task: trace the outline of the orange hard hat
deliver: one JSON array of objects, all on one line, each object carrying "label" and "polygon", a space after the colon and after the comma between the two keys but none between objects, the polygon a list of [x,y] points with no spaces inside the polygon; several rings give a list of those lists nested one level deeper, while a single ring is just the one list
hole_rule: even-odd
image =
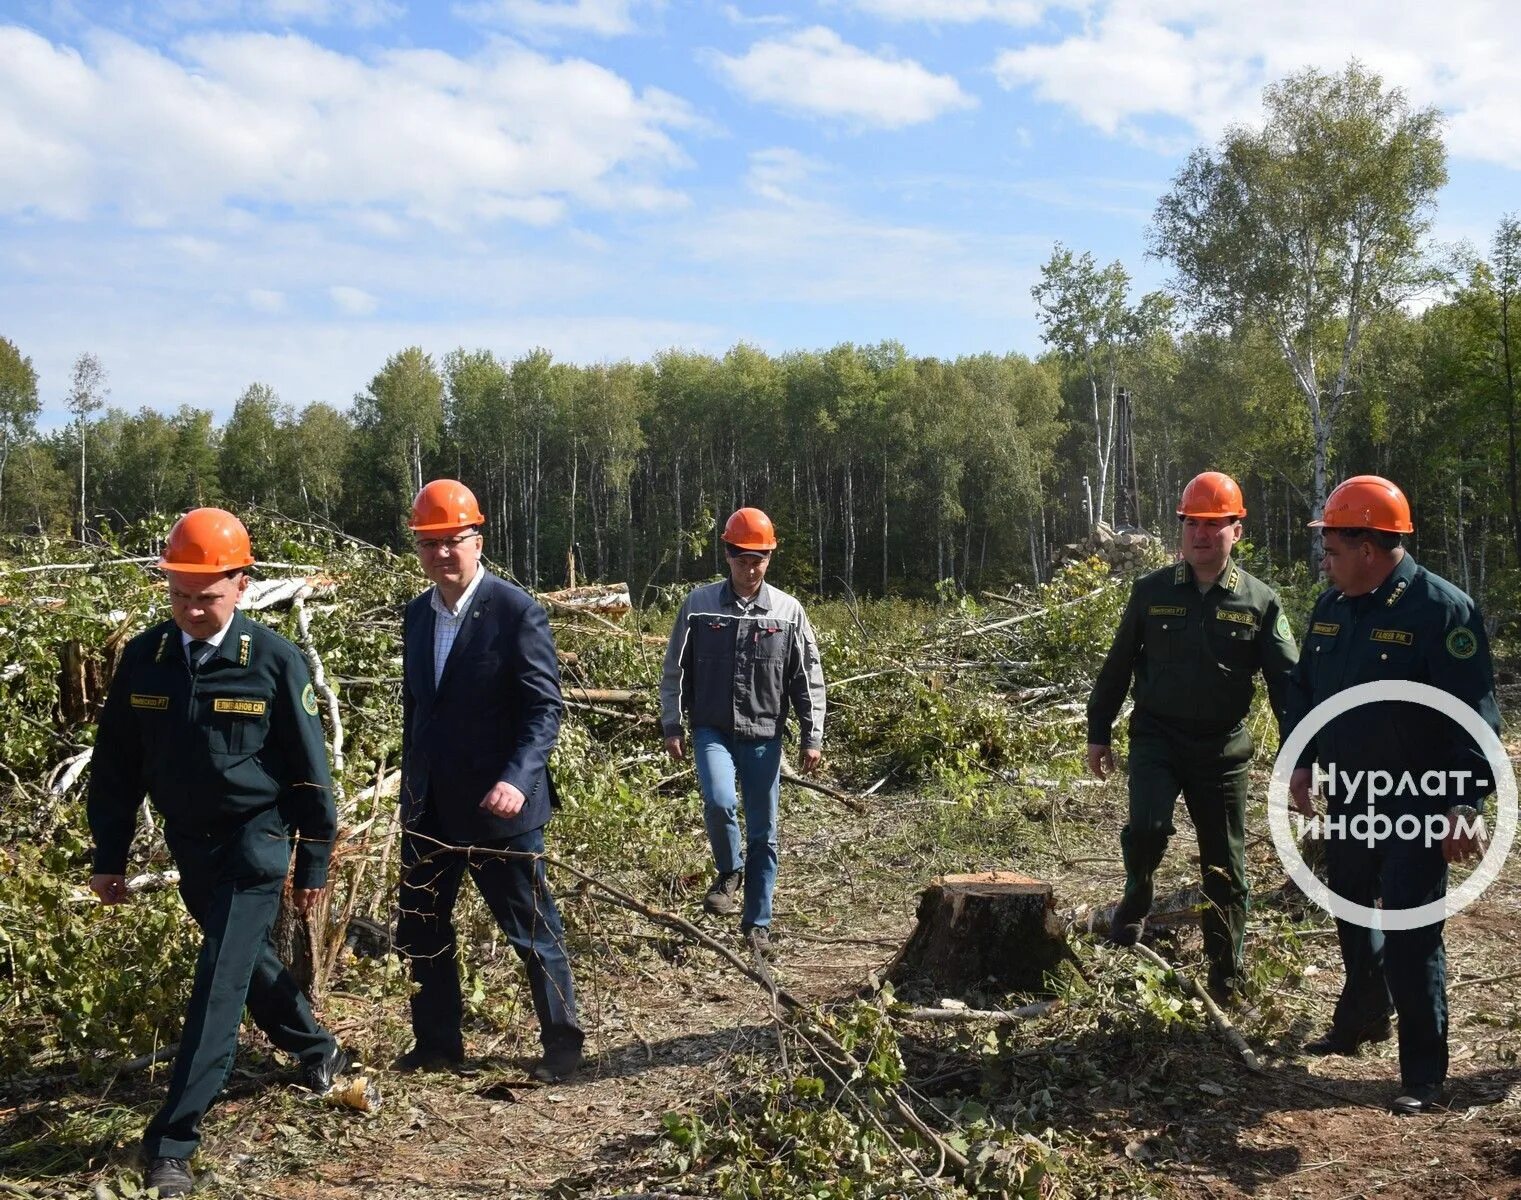
[{"label": "orange hard hat", "polygon": [[1360,475],[1349,478],[1334,488],[1326,500],[1321,519],[1308,522],[1309,527],[1321,527],[1331,529],[1365,529],[1396,533],[1410,533],[1414,531],[1407,499],[1399,487],[1385,478],[1373,475]]},{"label": "orange hard hat", "polygon": [[723,541],[738,548],[753,551],[768,551],[776,549],[777,541],[774,527],[769,517],[758,508],[744,507],[735,511],[727,520],[722,537]]},{"label": "orange hard hat", "polygon": [[206,574],[221,573],[245,568],[255,564],[249,534],[240,520],[230,512],[215,507],[200,507],[185,513],[170,530],[158,567],[169,571]]},{"label": "orange hard hat", "polygon": [[1245,518],[1246,512],[1242,492],[1235,480],[1222,472],[1206,471],[1194,477],[1184,488],[1176,511],[1180,517],[1215,518]]},{"label": "orange hard hat", "polygon": [[473,492],[462,483],[451,479],[437,479],[426,484],[414,499],[409,528],[415,531],[447,531],[482,525],[485,521]]}]

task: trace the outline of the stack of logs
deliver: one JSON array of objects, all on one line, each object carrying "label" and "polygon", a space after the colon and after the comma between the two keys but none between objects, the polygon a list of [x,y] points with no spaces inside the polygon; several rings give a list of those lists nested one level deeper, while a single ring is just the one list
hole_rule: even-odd
[{"label": "stack of logs", "polygon": [[1143,530],[1129,529],[1117,532],[1105,523],[1099,522],[1083,541],[1064,545],[1056,549],[1052,556],[1052,565],[1058,567],[1096,557],[1107,563],[1112,574],[1126,575],[1163,565],[1167,560],[1167,553],[1160,540]]}]

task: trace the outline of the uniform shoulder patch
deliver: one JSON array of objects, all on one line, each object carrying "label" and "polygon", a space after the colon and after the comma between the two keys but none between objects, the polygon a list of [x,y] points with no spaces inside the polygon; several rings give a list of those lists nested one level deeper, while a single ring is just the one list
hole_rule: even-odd
[{"label": "uniform shoulder patch", "polygon": [[319,713],[313,685],[307,682],[303,690],[301,698],[302,707],[310,715],[315,716]]},{"label": "uniform shoulder patch", "polygon": [[1275,623],[1275,632],[1278,637],[1287,641],[1292,641],[1293,639],[1291,626],[1286,614],[1280,611]]},{"label": "uniform shoulder patch", "polygon": [[1469,659],[1476,653],[1478,646],[1477,639],[1473,632],[1465,627],[1460,626],[1451,630],[1446,637],[1445,644],[1450,655],[1456,659],[1463,660]]}]

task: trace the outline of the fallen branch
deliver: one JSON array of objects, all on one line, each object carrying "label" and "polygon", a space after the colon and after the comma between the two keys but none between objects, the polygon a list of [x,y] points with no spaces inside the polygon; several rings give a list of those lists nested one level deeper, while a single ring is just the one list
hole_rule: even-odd
[{"label": "fallen branch", "polygon": [[857,797],[831,785],[805,777],[794,771],[784,758],[781,775],[784,780],[796,785],[834,798],[856,813],[864,814],[868,811],[866,805]]},{"label": "fallen branch", "polygon": [[296,615],[302,645],[311,668],[313,686],[324,698],[328,713],[329,726],[331,730],[332,786],[334,802],[340,811],[345,807],[345,797],[342,779],[344,768],[344,729],[337,695],[328,684],[324,666],[310,630],[310,617],[305,605],[305,599],[313,593],[308,581],[293,597],[293,609]]},{"label": "fallen branch", "polygon": [[1142,944],[1138,943],[1130,948],[1139,956],[1168,973],[1169,978],[1181,985],[1185,991],[1201,1002],[1206,1012],[1227,1043],[1239,1054],[1250,1072],[1259,1073],[1263,1070],[1260,1062],[1241,1034],[1207,992],[1193,979],[1180,971],[1159,954]]},{"label": "fallen branch", "polygon": [[637,703],[644,698],[644,694],[638,691],[627,689],[612,689],[572,686],[562,688],[562,693],[565,698],[591,703],[612,704],[630,704]]},{"label": "fallen branch", "polygon": [[1010,1010],[981,1010],[958,1008],[889,1008],[890,1015],[898,1019],[934,1023],[980,1023],[1013,1024],[1047,1014],[1057,1005],[1058,1001],[1045,1001]]},{"label": "fallen branch", "polygon": [[[652,907],[594,875],[548,855],[496,849],[471,848],[464,851],[468,860],[490,857],[535,858],[580,880],[585,887],[601,893],[604,900],[645,917],[658,925],[674,930],[719,956],[771,996],[775,1004],[790,1012],[802,1014],[808,1012],[803,1002],[746,962],[737,954],[678,915]],[[901,1121],[927,1142],[961,1175],[970,1167],[969,1160],[932,1130],[894,1087],[885,1092],[894,1112]],[[848,1078],[861,1078],[866,1067],[825,1029],[815,1026],[806,1033],[797,1030],[805,1042],[811,1037],[822,1043],[848,1071]],[[844,1091],[869,1118],[876,1119],[870,1108],[845,1086]],[[439,842],[433,842],[439,848],[431,853],[461,853],[461,849]],[[831,1065],[820,1056],[826,1067]]]},{"label": "fallen branch", "polygon": [[56,797],[65,795],[75,783],[91,760],[93,753],[92,747],[66,759],[55,768],[56,777],[49,785],[49,793]]}]

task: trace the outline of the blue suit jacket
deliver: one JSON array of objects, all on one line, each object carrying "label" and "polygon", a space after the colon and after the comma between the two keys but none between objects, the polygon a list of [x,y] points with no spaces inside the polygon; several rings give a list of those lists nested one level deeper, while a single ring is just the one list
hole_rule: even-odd
[{"label": "blue suit jacket", "polygon": [[[403,735],[402,820],[407,827],[413,827],[430,808],[446,840],[463,846],[510,838],[545,825],[558,798],[546,764],[556,741],[563,708],[555,647],[545,611],[526,591],[487,572],[483,577],[435,689],[433,654],[434,620],[430,590],[410,601],[405,611],[403,635]],[[523,808],[511,819],[496,817],[478,806],[498,780],[516,785],[527,798]]]}]

